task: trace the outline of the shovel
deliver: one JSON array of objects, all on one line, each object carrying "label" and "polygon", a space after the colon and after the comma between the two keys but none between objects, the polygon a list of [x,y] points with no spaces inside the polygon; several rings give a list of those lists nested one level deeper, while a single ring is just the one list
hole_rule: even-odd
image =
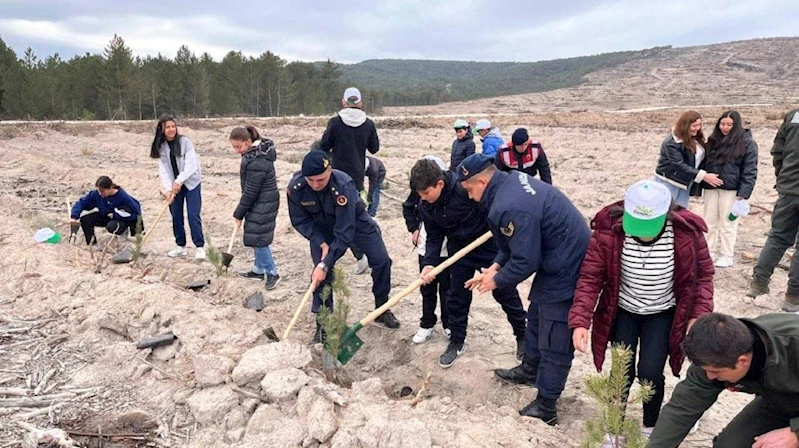
[{"label": "shovel", "polygon": [[[169,202],[167,201],[154,222],[150,228],[150,231],[146,232],[143,238],[139,247],[140,251],[144,245],[157,224],[161,219],[169,206]],[[119,264],[124,263],[129,263],[133,261],[133,255],[132,251],[125,253],[125,251],[122,251],[114,257],[114,262]],[[125,255],[129,255],[126,258]]]},{"label": "shovel", "polygon": [[72,221],[71,214],[72,204],[68,197],[66,201],[68,208],[67,207],[68,213],[68,222],[70,225],[70,236],[68,242],[73,245],[77,239],[77,233],[80,228],[80,223],[73,223]]},{"label": "shovel", "polygon": [[[364,343],[357,335],[358,330],[371,323],[386,311],[393,307],[403,298],[411,293],[423,284],[423,279],[418,279],[409,286],[397,294],[383,305],[373,311],[358,323],[346,329],[341,338],[340,350],[337,359],[342,365],[347,363],[361,347]],[[429,274],[434,275],[438,274],[490,239],[492,236],[490,230],[476,240],[449,257],[448,259],[431,270]]]},{"label": "shovel", "polygon": [[292,319],[283,334],[282,340],[286,340],[290,332],[295,325],[299,317],[302,310],[307,302],[311,296],[313,292],[313,284],[311,284],[308,289],[295,312]]},{"label": "shovel", "polygon": [[[222,258],[223,256],[222,262],[226,269],[229,267],[234,257],[231,253],[232,249],[239,226],[234,224],[234,229],[230,239],[227,251],[222,253]],[[243,220],[242,223],[243,226]]]}]

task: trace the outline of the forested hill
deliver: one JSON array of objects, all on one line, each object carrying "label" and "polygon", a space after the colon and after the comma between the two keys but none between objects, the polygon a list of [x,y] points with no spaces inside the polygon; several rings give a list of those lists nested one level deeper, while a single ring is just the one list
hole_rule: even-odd
[{"label": "forested hill", "polygon": [[340,64],[341,79],[344,84],[357,86],[377,95],[378,106],[428,105],[451,101],[546,91],[579,85],[586,74],[602,69],[617,66],[633,60],[652,57],[671,46],[635,51],[629,51],[536,62],[490,62],[378,59],[352,64]]}]

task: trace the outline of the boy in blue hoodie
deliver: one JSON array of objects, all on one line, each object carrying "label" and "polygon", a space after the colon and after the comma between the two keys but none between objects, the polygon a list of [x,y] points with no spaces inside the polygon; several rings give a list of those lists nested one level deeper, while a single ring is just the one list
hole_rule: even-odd
[{"label": "boy in blue hoodie", "polygon": [[[96,189],[90,192],[81,198],[72,206],[71,213],[72,234],[70,238],[72,240],[77,230],[75,224],[79,223],[83,231],[87,245],[96,244],[96,240],[94,232],[94,227],[104,227],[111,233],[115,235],[122,235],[125,231],[130,230],[130,235],[135,236],[137,232],[136,225],[137,220],[141,213],[141,208],[138,200],[127,194],[120,186],[115,184],[108,176],[100,176],[95,183]],[[80,216],[85,211],[90,212]]]}]

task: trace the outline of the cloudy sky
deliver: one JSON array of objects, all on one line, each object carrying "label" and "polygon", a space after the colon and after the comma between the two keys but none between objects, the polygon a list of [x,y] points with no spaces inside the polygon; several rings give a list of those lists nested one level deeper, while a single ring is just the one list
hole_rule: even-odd
[{"label": "cloudy sky", "polygon": [[218,60],[232,49],[252,56],[269,50],[288,60],[355,62],[367,59],[384,58],[501,61],[535,61],[665,45],[687,46],[763,37],[799,35],[797,0],[574,0],[563,1],[497,0],[470,0],[448,1],[423,0],[289,1],[272,0],[228,2],[216,0],[151,0],[121,1],[69,0],[0,0],[0,37],[20,55],[29,46],[41,57],[57,52],[64,58],[85,52],[100,53],[115,33],[121,35],[136,55],[161,53],[172,57],[182,43],[198,54],[208,52]]}]

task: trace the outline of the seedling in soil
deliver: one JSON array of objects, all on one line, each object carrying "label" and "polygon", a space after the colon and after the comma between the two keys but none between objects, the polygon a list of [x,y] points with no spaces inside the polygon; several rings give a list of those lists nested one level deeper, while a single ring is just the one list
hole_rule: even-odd
[{"label": "seedling in soil", "polygon": [[213,245],[210,238],[208,238],[208,243],[206,246],[206,256],[209,262],[214,266],[216,273],[218,277],[223,275],[227,268],[224,261],[224,258],[221,252],[215,247]]},{"label": "seedling in soil", "polygon": [[326,335],[325,348],[326,352],[323,356],[329,355],[331,362],[325,362],[325,367],[339,367],[342,365],[336,361],[339,354],[343,335],[347,328],[347,320],[349,312],[349,307],[348,300],[351,293],[346,281],[344,271],[339,267],[334,267],[334,278],[332,286],[325,286],[322,291],[322,298],[323,302],[333,293],[336,300],[334,311],[331,312],[327,307],[322,307],[317,318]]},{"label": "seedling in soil", "polygon": [[633,353],[630,348],[622,344],[611,346],[611,369],[609,374],[599,374],[590,376],[585,379],[586,393],[599,404],[599,415],[593,419],[586,422],[586,434],[581,444],[584,448],[602,447],[607,448],[642,448],[648,443],[641,433],[640,425],[634,420],[625,418],[626,411],[630,405],[649,401],[654,394],[653,385],[647,381],[640,381],[640,387],[637,393],[631,395],[627,382],[626,374],[630,365],[633,361]]}]

